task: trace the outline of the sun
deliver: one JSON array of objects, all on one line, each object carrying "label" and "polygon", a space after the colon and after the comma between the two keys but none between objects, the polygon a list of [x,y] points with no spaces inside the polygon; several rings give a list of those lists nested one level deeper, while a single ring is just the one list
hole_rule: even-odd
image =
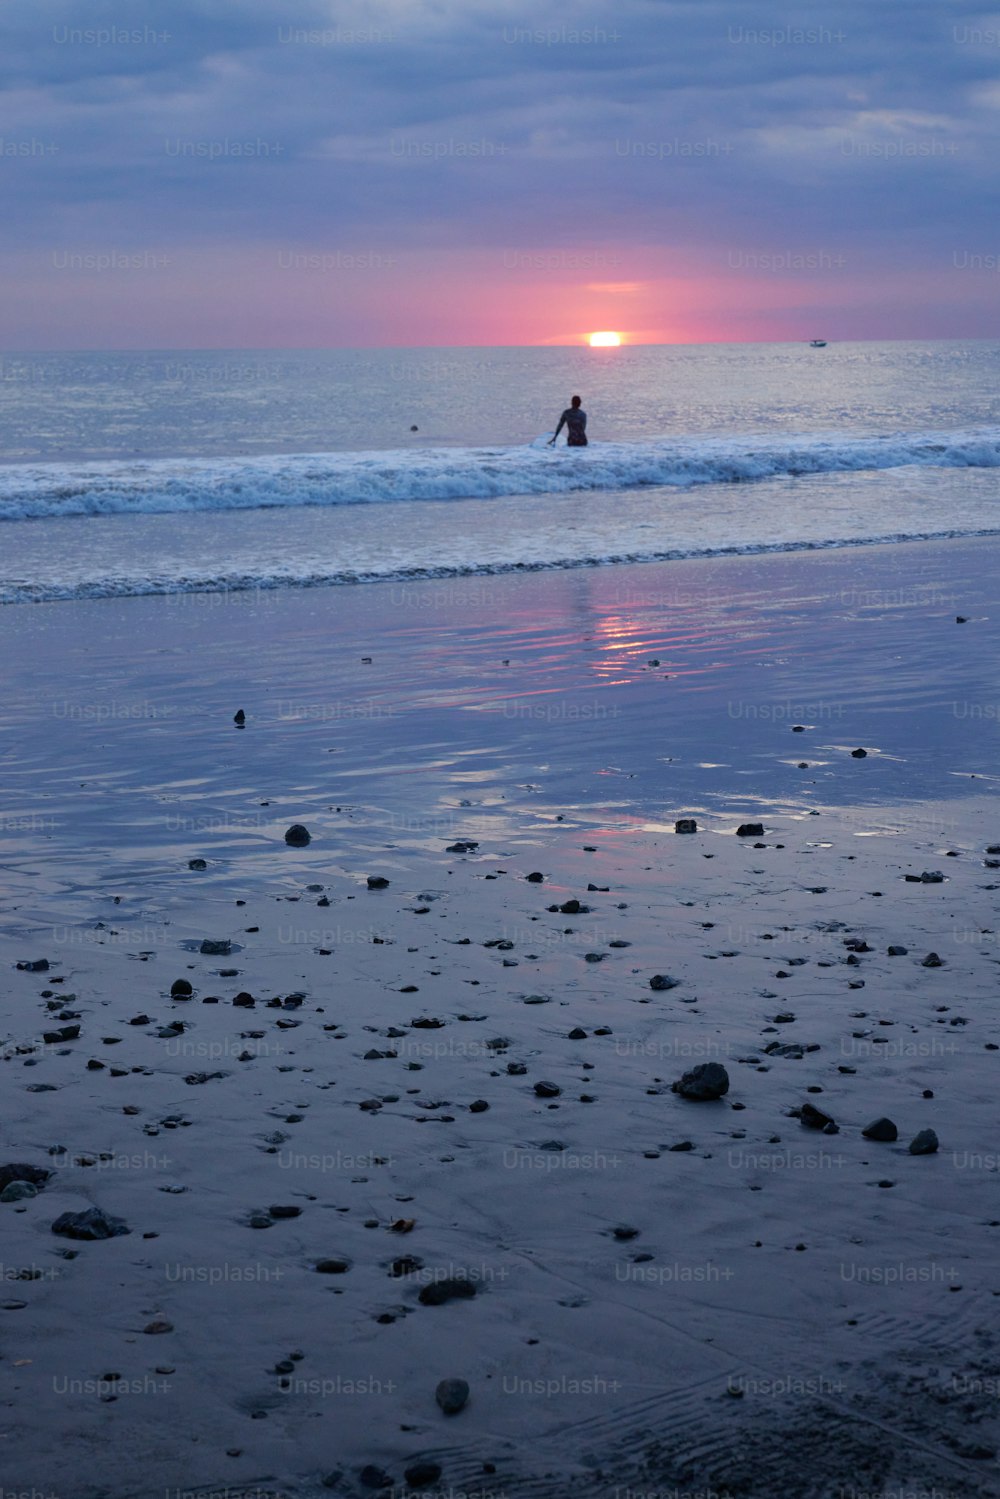
[{"label": "sun", "polygon": [[621,337],[619,333],[612,331],[602,331],[589,334],[589,344],[590,348],[619,347],[621,343]]}]

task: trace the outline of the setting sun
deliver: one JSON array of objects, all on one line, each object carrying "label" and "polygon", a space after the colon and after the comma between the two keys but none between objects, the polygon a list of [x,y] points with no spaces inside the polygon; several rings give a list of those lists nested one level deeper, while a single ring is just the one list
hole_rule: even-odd
[{"label": "setting sun", "polygon": [[611,331],[602,331],[589,334],[589,344],[590,348],[607,347],[618,347],[621,343],[621,337],[619,333]]}]

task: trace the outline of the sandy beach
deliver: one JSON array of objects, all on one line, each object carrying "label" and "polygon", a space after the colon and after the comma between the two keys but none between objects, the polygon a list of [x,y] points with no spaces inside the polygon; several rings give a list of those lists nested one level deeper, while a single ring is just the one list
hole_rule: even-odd
[{"label": "sandy beach", "polygon": [[[997,1336],[1000,1282],[997,1120],[1000,644],[997,541],[981,539],[391,584],[37,604],[0,612],[8,682],[0,715],[3,1137],[1,1202],[0,1489],[74,1499],[424,1494],[436,1499],[913,1499],[1000,1495]],[[96,1242],[52,1232],[54,1222],[96,1208],[114,1233]],[[706,1064],[726,1091],[696,1102],[671,1085]]]}]

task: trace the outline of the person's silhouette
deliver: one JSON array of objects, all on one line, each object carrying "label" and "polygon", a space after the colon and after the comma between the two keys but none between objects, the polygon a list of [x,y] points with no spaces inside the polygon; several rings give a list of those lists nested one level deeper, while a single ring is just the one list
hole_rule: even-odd
[{"label": "person's silhouette", "polygon": [[575,394],[571,399],[571,405],[562,414],[555,432],[548,445],[554,445],[564,424],[567,428],[567,446],[585,446],[589,444],[586,434],[587,415],[581,408],[581,398]]}]

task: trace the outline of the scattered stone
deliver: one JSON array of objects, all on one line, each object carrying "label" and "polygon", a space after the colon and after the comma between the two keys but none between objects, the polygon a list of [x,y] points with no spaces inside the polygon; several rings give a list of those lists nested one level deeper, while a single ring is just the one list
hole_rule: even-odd
[{"label": "scattered stone", "polygon": [[404,1470],[404,1476],[408,1485],[412,1488],[417,1489],[429,1486],[440,1478],[443,1469],[439,1464],[429,1461],[419,1461]]},{"label": "scattered stone", "polygon": [[473,1113],[480,1113],[488,1111],[490,1106],[486,1100],[478,1099],[469,1104],[469,1111]]},{"label": "scattered stone", "polygon": [[584,913],[587,908],[580,903],[578,899],[571,898],[558,907],[559,913],[572,915]]},{"label": "scattered stone", "polygon": [[928,968],[937,968],[944,966],[943,961],[936,952],[929,952],[921,962],[921,966]]},{"label": "scattered stone", "polygon": [[27,1181],[16,1180],[9,1183],[0,1193],[0,1203],[6,1204],[30,1199],[38,1196],[38,1187]]},{"label": "scattered stone", "polygon": [[19,1182],[28,1183],[41,1189],[53,1174],[50,1170],[25,1163],[8,1163],[0,1167],[0,1191],[4,1190],[12,1183]]},{"label": "scattered stone", "polygon": [[729,1075],[725,1067],[715,1062],[700,1064],[687,1072],[671,1085],[673,1091],[692,1101],[712,1101],[720,1098],[728,1092],[730,1085]]},{"label": "scattered stone", "polygon": [[279,1204],[270,1206],[268,1211],[274,1219],[291,1219],[300,1216],[302,1211],[301,1207],[294,1205],[283,1205]]},{"label": "scattered stone", "polygon": [[207,861],[202,858],[193,858],[188,861],[188,869],[195,871],[203,871],[207,869]]},{"label": "scattered stone", "polygon": [[535,871],[530,873],[525,877],[528,882],[537,883],[543,882],[545,877],[543,873],[538,871]]},{"label": "scattered stone", "polygon": [[452,853],[457,853],[461,854],[474,852],[478,849],[479,845],[478,841],[470,840],[459,840],[451,845],[447,846],[445,851]]},{"label": "scattered stone", "polygon": [[284,836],[284,840],[288,845],[298,847],[308,845],[311,841],[311,835],[306,827],[301,824],[294,824],[287,829]]},{"label": "scattered stone", "polygon": [[553,1098],[559,1096],[562,1090],[558,1085],[548,1081],[543,1080],[538,1082],[534,1085],[534,1091],[537,1096],[543,1098]]},{"label": "scattered stone", "polygon": [[417,1298],[422,1305],[436,1306],[441,1305],[453,1299],[468,1299],[476,1296],[476,1283],[464,1277],[450,1277],[423,1286]]},{"label": "scattered stone", "polygon": [[[393,1486],[393,1480],[385,1471],[373,1465],[367,1465],[361,1471],[359,1476],[361,1484],[365,1487],[375,1489],[389,1488]],[[372,658],[362,658],[368,661]]]},{"label": "scattered stone", "polygon": [[655,991],[666,991],[678,986],[680,981],[668,975],[662,974],[657,974],[649,979],[649,987]]},{"label": "scattered stone", "polygon": [[389,884],[389,880],[386,877],[369,875],[367,878],[367,887],[371,890],[375,890],[387,888]]},{"label": "scattered stone", "polygon": [[32,972],[43,972],[48,971],[50,965],[48,959],[40,959],[38,960],[30,960],[20,961],[16,963],[16,968],[21,971]]},{"label": "scattered stone", "polygon": [[698,825],[696,819],[692,818],[682,818],[675,821],[675,834],[695,834],[698,830]]},{"label": "scattered stone", "polygon": [[764,826],[760,823],[746,823],[740,825],[736,831],[736,836],[741,837],[762,837],[764,833]]},{"label": "scattered stone", "polygon": [[825,1130],[829,1125],[834,1123],[832,1117],[809,1103],[805,1103],[801,1108],[799,1115],[800,1121],[805,1127],[818,1130]]},{"label": "scattered stone", "polygon": [[586,1039],[588,1034],[582,1027],[574,1027],[568,1034],[568,1039],[577,1040]]},{"label": "scattered stone", "polygon": [[669,1147],[669,1151],[673,1153],[688,1152],[694,1149],[693,1141],[685,1140],[674,1144]]},{"label": "scattered stone", "polygon": [[416,1256],[409,1255],[400,1257],[392,1261],[389,1271],[390,1277],[397,1278],[414,1273],[423,1267],[423,1260]]},{"label": "scattered stone", "polygon": [[204,955],[229,955],[231,951],[231,942],[228,940],[216,940],[204,939],[200,945],[200,953]]},{"label": "scattered stone", "polygon": [[80,1035],[80,1024],[66,1025],[56,1030],[43,1032],[43,1040],[48,1044],[57,1044],[64,1041],[78,1039]]},{"label": "scattered stone", "polygon": [[898,1129],[894,1122],[886,1117],[879,1117],[862,1130],[863,1137],[871,1140],[885,1142],[895,1142],[898,1137]]},{"label": "scattered stone", "polygon": [[147,1324],[143,1329],[143,1333],[150,1335],[159,1335],[168,1333],[174,1330],[173,1324],[168,1321],[161,1319],[157,1319]]},{"label": "scattered stone", "polygon": [[851,758],[866,758],[868,753],[864,748],[858,748],[851,752]]},{"label": "scattered stone", "polygon": [[350,1261],[342,1258],[323,1258],[315,1264],[315,1271],[322,1274],[344,1274],[350,1269]]},{"label": "scattered stone", "polygon": [[84,1211],[76,1213],[70,1212],[63,1213],[52,1225],[51,1232],[76,1240],[95,1241],[132,1233],[123,1220],[106,1213],[97,1208],[90,1208]]},{"label": "scattered stone", "polygon": [[888,946],[887,953],[890,956],[900,956],[907,955],[908,949],[904,946],[896,944]]},{"label": "scattered stone", "polygon": [[245,725],[246,719],[245,711],[242,709],[238,709],[234,716],[233,721],[236,725],[242,727]]},{"label": "scattered stone", "polygon": [[438,1405],[444,1414],[451,1415],[459,1413],[465,1406],[468,1401],[470,1393],[470,1388],[466,1380],[455,1378],[441,1380],[436,1387],[435,1398]]},{"label": "scattered stone", "polygon": [[936,1132],[930,1127],[919,1132],[909,1144],[909,1153],[913,1155],[924,1155],[936,1153],[939,1147],[939,1142]]}]

